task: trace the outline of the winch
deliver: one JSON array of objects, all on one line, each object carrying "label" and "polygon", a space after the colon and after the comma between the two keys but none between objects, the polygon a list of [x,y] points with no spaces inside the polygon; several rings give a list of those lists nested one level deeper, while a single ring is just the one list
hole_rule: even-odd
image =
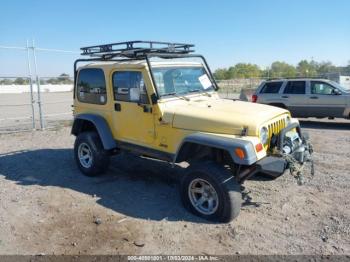
[{"label": "winch", "polygon": [[297,132],[290,131],[288,132],[287,132],[284,139],[283,146],[282,150],[284,154],[291,154],[300,164],[304,163],[304,161],[308,161],[309,157],[310,154],[309,154],[308,150],[306,150],[305,144],[302,139]]}]

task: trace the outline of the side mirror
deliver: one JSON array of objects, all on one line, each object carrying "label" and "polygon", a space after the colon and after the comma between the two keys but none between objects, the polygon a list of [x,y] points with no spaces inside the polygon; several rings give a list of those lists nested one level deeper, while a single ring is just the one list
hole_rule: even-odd
[{"label": "side mirror", "polygon": [[341,95],[341,92],[337,89],[333,89],[332,94],[335,95]]},{"label": "side mirror", "polygon": [[158,98],[156,94],[154,93],[150,96],[152,105],[157,104]]}]

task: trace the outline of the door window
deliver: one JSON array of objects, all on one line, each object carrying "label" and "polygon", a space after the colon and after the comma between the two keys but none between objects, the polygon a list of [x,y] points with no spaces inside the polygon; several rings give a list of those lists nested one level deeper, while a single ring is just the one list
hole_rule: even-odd
[{"label": "door window", "polygon": [[306,87],[305,81],[289,81],[286,86],[284,90],[284,94],[305,94],[305,85]]},{"label": "door window", "polygon": [[149,104],[148,96],[147,95],[146,86],[141,72],[133,71],[120,71],[114,73],[112,78],[113,82],[114,99],[118,101],[132,102],[144,104]]},{"label": "door window", "polygon": [[77,82],[77,97],[80,102],[96,104],[106,104],[107,100],[106,91],[106,86],[104,73],[102,69],[94,68],[88,68],[84,69],[80,69],[78,77]]},{"label": "door window", "polygon": [[311,93],[314,94],[326,95],[330,95],[334,93],[334,87],[324,82],[316,81],[311,81]]},{"label": "door window", "polygon": [[267,82],[267,84],[266,82],[262,88],[260,93],[278,93],[281,87],[283,82]]}]

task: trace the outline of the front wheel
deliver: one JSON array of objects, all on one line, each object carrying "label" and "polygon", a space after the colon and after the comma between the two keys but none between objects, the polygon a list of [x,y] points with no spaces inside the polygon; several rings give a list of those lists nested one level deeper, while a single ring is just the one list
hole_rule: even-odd
[{"label": "front wheel", "polygon": [[104,148],[98,134],[94,132],[83,132],[77,136],[75,143],[74,148],[75,159],[78,166],[82,173],[88,176],[97,176],[104,173],[108,168],[110,161],[110,157],[108,153]]},{"label": "front wheel", "polygon": [[197,163],[189,167],[187,173],[183,179],[181,186],[181,195],[184,206],[191,212],[196,215],[211,221],[220,222],[228,222],[237,217],[240,211],[242,200],[240,185],[234,178],[229,170],[222,166],[213,162],[205,162],[203,163]]}]

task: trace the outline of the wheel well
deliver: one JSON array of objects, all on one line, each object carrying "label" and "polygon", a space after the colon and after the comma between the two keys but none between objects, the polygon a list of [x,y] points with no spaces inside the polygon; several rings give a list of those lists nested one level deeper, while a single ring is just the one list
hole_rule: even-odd
[{"label": "wheel well", "polygon": [[82,119],[76,119],[74,122],[72,129],[72,134],[76,135],[76,136],[83,132],[92,131],[97,132],[97,130],[94,124],[90,121]]},{"label": "wheel well", "polygon": [[204,145],[196,144],[197,143],[186,142],[181,148],[177,155],[175,162],[190,162],[202,160],[209,160],[222,164],[226,165],[226,164],[231,166],[235,164],[234,163],[228,151],[224,149],[217,148]]},{"label": "wheel well", "polygon": [[269,105],[281,108],[286,109],[287,109],[286,105],[282,103],[270,103]]}]

